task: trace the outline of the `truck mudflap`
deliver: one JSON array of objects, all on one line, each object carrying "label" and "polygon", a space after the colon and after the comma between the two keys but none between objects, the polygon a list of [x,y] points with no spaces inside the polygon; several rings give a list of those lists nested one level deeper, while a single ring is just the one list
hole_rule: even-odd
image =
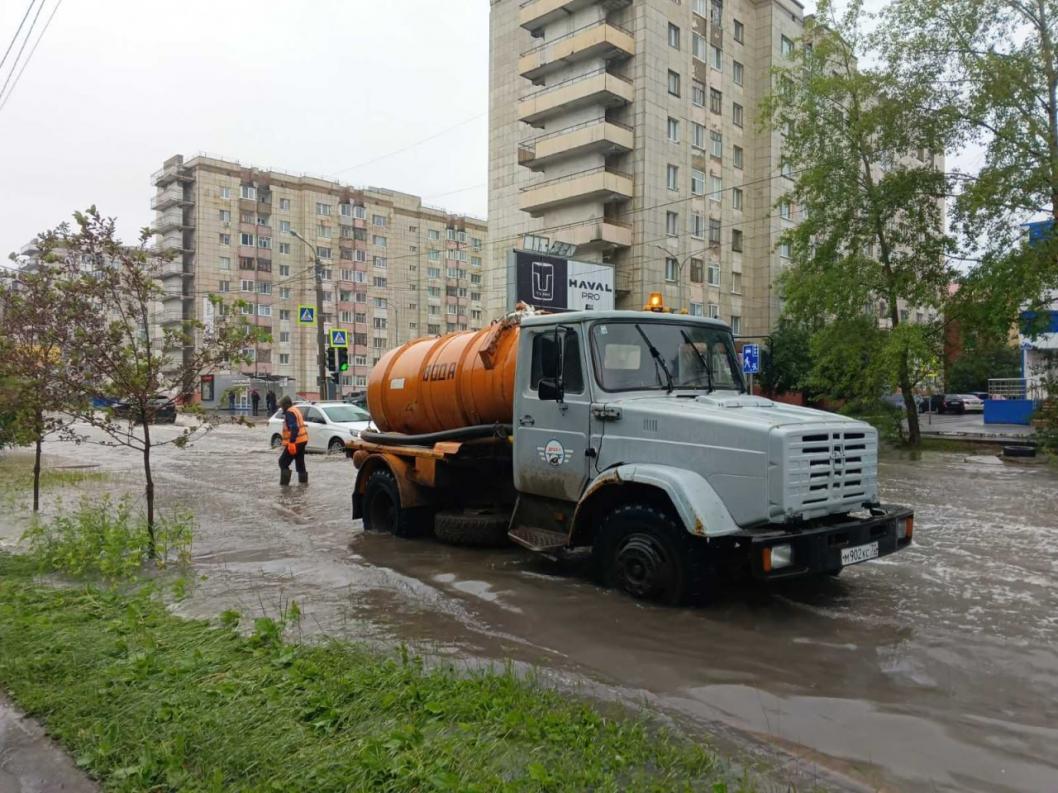
[{"label": "truck mudflap", "polygon": [[883,557],[905,548],[912,542],[914,511],[906,506],[882,505],[870,509],[868,515],[816,521],[794,527],[779,525],[741,531],[734,535],[715,539],[714,543],[722,542],[728,552],[744,559],[748,555],[749,568],[754,579],[775,580],[817,573],[833,573],[847,566]]}]

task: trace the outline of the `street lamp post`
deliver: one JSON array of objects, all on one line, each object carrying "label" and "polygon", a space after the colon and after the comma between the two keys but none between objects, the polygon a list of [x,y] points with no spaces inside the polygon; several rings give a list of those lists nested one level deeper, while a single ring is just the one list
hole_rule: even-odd
[{"label": "street lamp post", "polygon": [[308,247],[312,253],[314,266],[316,297],[316,316],[319,398],[326,399],[325,394],[329,393],[326,364],[326,345],[323,324],[323,269],[316,248],[294,229],[289,232]]}]

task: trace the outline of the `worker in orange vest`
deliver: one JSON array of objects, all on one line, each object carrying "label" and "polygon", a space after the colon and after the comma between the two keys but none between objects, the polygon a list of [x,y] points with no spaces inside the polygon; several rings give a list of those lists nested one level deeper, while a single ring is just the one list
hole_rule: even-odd
[{"label": "worker in orange vest", "polygon": [[282,433],[282,452],[279,459],[279,466],[281,470],[281,476],[280,485],[285,486],[290,485],[291,477],[290,465],[293,460],[297,471],[299,484],[307,484],[308,476],[305,464],[305,452],[308,440],[308,433],[306,424],[300,410],[292,405],[292,401],[289,396],[283,396],[280,405],[284,413],[284,421]]}]

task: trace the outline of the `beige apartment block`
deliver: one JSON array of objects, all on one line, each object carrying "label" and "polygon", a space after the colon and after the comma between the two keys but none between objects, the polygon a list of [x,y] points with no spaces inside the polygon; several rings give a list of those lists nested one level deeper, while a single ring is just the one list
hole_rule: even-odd
[{"label": "beige apartment block", "polygon": [[796,209],[779,201],[792,184],[782,165],[781,135],[759,128],[759,103],[771,92],[773,67],[782,64],[803,32],[803,7],[794,0],[491,0],[488,314],[498,314],[505,308],[506,254],[531,233],[535,244],[567,243],[575,247],[574,258],[614,265],[618,307],[639,308],[652,291],[663,291],[668,305],[730,322],[738,335],[765,335],[777,320],[781,307],[775,283],[790,254],[778,242],[783,228],[797,221]]},{"label": "beige apartment block", "polygon": [[489,321],[484,312],[483,258],[486,254],[486,221],[425,205],[418,196],[376,188],[355,188],[331,180],[254,167],[201,154],[186,160],[177,154],[152,176],[157,244],[178,253],[162,278],[166,296],[160,317],[163,324],[195,319],[209,326],[211,294],[247,302],[243,312],[270,332],[272,342],[247,351],[253,362],[242,366],[240,374],[292,378],[297,385],[288,389],[311,398],[317,396],[317,328],[297,323],[299,306],[316,304],[312,251],[291,234],[295,230],[317,249],[324,269],[323,326],[348,329],[350,370],[342,379],[345,392],[363,390],[371,367],[384,351],[416,337],[484,326]]}]

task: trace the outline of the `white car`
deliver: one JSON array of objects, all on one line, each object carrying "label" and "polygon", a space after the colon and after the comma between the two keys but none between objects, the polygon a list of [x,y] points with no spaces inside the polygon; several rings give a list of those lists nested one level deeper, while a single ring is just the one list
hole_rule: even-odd
[{"label": "white car", "polygon": [[[305,420],[308,433],[308,442],[306,450],[312,452],[343,453],[349,440],[358,436],[361,431],[375,428],[370,419],[370,414],[365,410],[356,406],[341,402],[320,402],[310,403],[300,402],[295,404],[301,412]],[[277,448],[282,444],[283,411],[279,410],[269,419],[270,441],[271,448]]]}]

